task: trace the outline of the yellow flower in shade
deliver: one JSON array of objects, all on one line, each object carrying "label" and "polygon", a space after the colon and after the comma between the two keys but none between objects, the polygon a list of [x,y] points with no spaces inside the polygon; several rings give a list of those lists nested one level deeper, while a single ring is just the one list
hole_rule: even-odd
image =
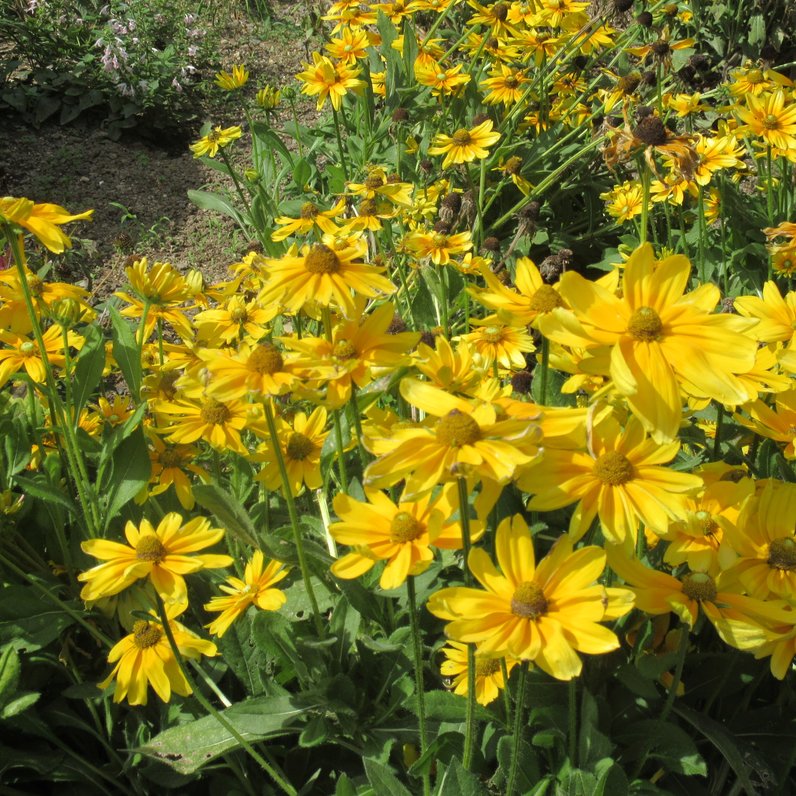
[{"label": "yellow flower in shade", "polygon": [[198,356],[206,362],[206,366],[212,377],[210,388],[212,395],[222,400],[231,400],[249,394],[258,397],[282,395],[295,389],[300,380],[298,371],[295,365],[296,357],[285,354],[270,342],[252,343],[244,340],[238,347],[237,351],[210,349],[199,349]]},{"label": "yellow flower in shade", "polygon": [[631,594],[618,588],[609,592],[596,582],[605,568],[606,556],[602,549],[589,545],[574,552],[569,538],[561,537],[546,557],[536,565],[533,541],[527,525],[520,515],[502,520],[496,532],[495,550],[499,571],[483,549],[473,549],[468,556],[468,567],[483,588],[451,587],[432,594],[427,607],[431,613],[447,621],[445,635],[456,641],[477,644],[479,654],[510,655],[519,659],[532,661],[550,675],[561,680],[569,680],[581,674],[582,662],[577,653],[604,654],[619,647],[619,639],[599,622],[620,616],[632,607]]},{"label": "yellow flower in shade", "polygon": [[[308,416],[302,412],[296,413],[290,421],[278,416],[275,420],[280,447],[287,471],[290,484],[294,495],[298,494],[304,484],[310,489],[316,489],[323,485],[323,477],[320,466],[321,449],[329,432],[325,430],[328,412],[322,407],[318,407]],[[282,489],[283,485],[278,460],[273,447],[273,442],[269,437],[251,457],[254,461],[264,462],[264,466],[256,477],[260,481],[270,490]]]},{"label": "yellow flower in shade", "polygon": [[[504,658],[481,654],[476,651],[475,659],[476,675],[475,679],[476,701],[480,704],[486,706],[495,700],[506,686],[501,661],[505,661],[506,674],[510,675],[511,671],[520,661],[512,656]],[[451,680],[450,686],[457,695],[466,696],[468,692],[468,662],[467,645],[450,640],[441,651],[446,659],[440,664],[440,673]]]},{"label": "yellow flower in shade", "polygon": [[345,245],[341,248],[333,248],[324,244],[316,244],[311,247],[303,247],[300,257],[290,253],[278,260],[268,260],[270,276],[260,296],[262,302],[280,301],[288,312],[297,313],[307,302],[316,302],[322,306],[337,306],[346,317],[354,317],[357,311],[353,293],[370,298],[393,293],[396,287],[383,274],[383,268],[361,262],[365,247]]},{"label": "yellow flower in shade", "polygon": [[620,224],[627,222],[642,213],[644,203],[643,198],[643,187],[638,181],[627,181],[619,185],[614,186],[611,190],[600,194],[600,198],[606,202],[606,212]]},{"label": "yellow flower in shade", "polygon": [[400,501],[397,505],[381,492],[369,489],[366,493],[367,502],[361,502],[339,493],[334,500],[334,509],[341,521],[329,525],[329,532],[337,542],[351,546],[356,549],[332,563],[331,572],[338,577],[345,579],[355,578],[367,572],[379,561],[387,561],[379,581],[382,589],[393,589],[403,584],[408,576],[418,575],[425,571],[434,559],[432,547],[441,531],[444,518],[442,512],[429,504],[429,495],[414,501]]},{"label": "yellow flower in shade", "polygon": [[334,235],[338,233],[338,228],[333,220],[342,215],[345,209],[345,198],[341,198],[330,210],[322,210],[312,202],[305,202],[301,207],[298,218],[292,218],[288,216],[275,217],[274,222],[280,225],[280,229],[274,231],[271,236],[274,241],[281,241],[292,235],[298,234],[307,235],[316,227],[324,233]]},{"label": "yellow flower in shade", "polygon": [[490,77],[481,82],[481,87],[489,92],[484,99],[485,104],[496,104],[501,103],[507,106],[513,105],[520,100],[525,92],[525,87],[529,80],[523,71],[515,69],[503,64],[497,64],[493,69]]},{"label": "yellow flower in shade", "polygon": [[533,341],[525,327],[506,325],[496,314],[481,320],[471,320],[471,325],[475,327],[474,331],[453,339],[467,341],[483,359],[485,368],[492,367],[494,363],[505,370],[522,370],[526,368],[526,360],[524,354],[536,350]]},{"label": "yellow flower in shade", "polygon": [[227,128],[223,128],[216,126],[206,135],[190,146],[195,158],[205,156],[213,158],[218,154],[219,149],[225,147],[235,140],[241,137],[242,133],[242,129],[238,126],[232,126]]},{"label": "yellow flower in shade", "polygon": [[516,469],[533,461],[538,452],[536,445],[542,435],[537,425],[526,419],[498,420],[495,406],[485,402],[474,403],[451,395],[428,383],[411,378],[403,378],[400,387],[401,396],[411,404],[438,419],[433,426],[417,425],[395,429],[389,438],[366,438],[366,442],[379,457],[367,467],[364,474],[366,485],[379,487],[392,485],[406,478],[405,497],[412,500],[432,489],[436,485],[467,475],[504,484],[513,477]]},{"label": "yellow flower in shade", "polygon": [[257,550],[245,567],[243,579],[232,577],[228,578],[225,584],[218,587],[228,596],[218,596],[211,599],[204,607],[208,612],[220,612],[220,615],[207,626],[211,634],[222,637],[234,621],[238,618],[252,605],[262,610],[276,611],[287,602],[283,591],[274,587],[289,574],[283,563],[274,560],[266,561],[262,551]]},{"label": "yellow flower in shade", "polygon": [[678,577],[649,568],[617,547],[609,547],[607,552],[610,566],[636,595],[635,604],[637,608],[651,615],[675,613],[684,624],[691,628],[695,626],[700,610],[713,625],[724,642],[738,649],[753,649],[768,639],[766,627],[758,618],[762,616],[776,616],[776,611],[761,601],[724,589],[725,579],[720,575],[715,579],[705,572],[687,572]]},{"label": "yellow flower in shade", "polygon": [[270,111],[275,109],[279,106],[281,99],[281,91],[269,85],[266,85],[256,93],[256,100],[259,106],[265,110]]},{"label": "yellow flower in shade", "polygon": [[519,257],[516,262],[513,289],[504,285],[488,267],[481,270],[486,284],[484,289],[473,288],[467,289],[479,303],[498,312],[500,316],[509,315],[512,323],[519,326],[536,326],[537,318],[541,315],[549,312],[558,307],[567,306],[556,287],[545,284],[537,266],[528,257]]},{"label": "yellow flower in shade", "polygon": [[215,345],[229,344],[236,340],[248,337],[256,341],[266,335],[268,322],[279,314],[279,305],[265,303],[257,300],[247,301],[245,297],[240,295],[232,295],[220,306],[197,313],[193,319],[199,342],[210,342]]},{"label": "yellow flower in shade", "polygon": [[487,157],[489,153],[489,148],[501,138],[500,133],[493,131],[493,122],[488,119],[471,129],[462,128],[458,130],[451,136],[437,133],[431,146],[428,151],[430,155],[445,154],[441,168],[445,169],[452,165],[470,162]]},{"label": "yellow flower in shade", "polygon": [[[24,370],[35,383],[43,384],[46,380],[46,371],[42,354],[36,341],[28,336],[22,336],[0,329],[0,343],[8,347],[0,348],[0,386],[4,385],[12,376]],[[62,368],[65,363],[64,342],[61,328],[54,324],[44,332],[43,339],[47,360],[52,367]],[[71,346],[79,345],[82,341],[81,337],[72,332],[68,332],[68,341]]]},{"label": "yellow flower in shade", "polygon": [[645,243],[631,255],[624,268],[620,297],[572,272],[565,273],[559,284],[561,295],[573,310],[555,309],[540,319],[539,328],[546,337],[563,345],[583,349],[600,358],[600,374],[610,375],[616,388],[657,443],[668,442],[677,436],[682,417],[681,383],[686,382],[698,393],[726,404],[737,405],[749,399],[749,391],[735,375],[751,370],[755,363],[756,343],[746,333],[756,322],[727,314],[711,314],[721,295],[716,285],[706,284],[689,293],[684,293],[692,269],[688,259],[681,255],[672,255],[656,263],[651,245]]},{"label": "yellow flower in shade", "polygon": [[750,94],[757,95],[768,93],[781,88],[791,87],[793,83],[790,79],[773,70],[762,68],[762,65],[745,64],[742,68],[729,71],[733,82],[729,84],[729,91],[736,96],[743,97]]},{"label": "yellow flower in shade", "polygon": [[775,408],[770,407],[764,400],[759,399],[743,408],[751,415],[751,419],[747,419],[739,415],[734,416],[738,422],[762,436],[784,444],[783,455],[788,459],[796,459],[796,388],[792,388],[775,396]]},{"label": "yellow flower in shade", "polygon": [[735,553],[735,562],[726,567],[725,574],[728,580],[737,579],[749,595],[763,600],[778,598],[796,601],[796,529],[793,522],[796,517],[796,485],[788,483],[769,481],[758,495],[749,498],[745,504],[736,524],[727,530],[725,537],[729,549],[725,558],[725,566]]},{"label": "yellow flower in shade", "polygon": [[340,109],[343,97],[351,90],[357,91],[363,88],[366,83],[356,78],[359,73],[357,69],[349,66],[344,62],[335,64],[328,58],[313,51],[313,64],[304,64],[305,70],[295,76],[303,84],[301,92],[311,96],[318,95],[317,110],[321,110],[328,96],[335,111]]},{"label": "yellow flower in shade", "polygon": [[430,232],[417,230],[408,234],[405,239],[404,244],[407,250],[419,259],[428,258],[436,265],[445,265],[451,261],[451,256],[472,250],[472,240],[471,233],[467,231],[455,234],[446,234],[434,231]]},{"label": "yellow flower in shade", "polygon": [[415,367],[435,386],[450,393],[462,393],[472,395],[480,386],[484,372],[477,367],[472,358],[473,352],[468,344],[460,341],[454,349],[446,338],[437,335],[434,349],[424,343],[418,345],[415,354]]},{"label": "yellow flower in shade", "polygon": [[703,483],[698,476],[673,470],[663,466],[674,459],[680,447],[679,441],[659,445],[646,436],[640,423],[632,416],[623,432],[615,418],[608,416],[591,428],[589,450],[545,449],[542,458],[519,476],[518,483],[522,489],[534,495],[527,506],[532,510],[549,511],[578,502],[571,520],[569,531],[574,540],[580,539],[590,527],[595,517],[599,517],[605,537],[615,544],[635,541],[640,522],[653,530],[665,531],[671,519],[682,518],[685,510],[683,495],[698,490]]},{"label": "yellow flower in shade", "polygon": [[762,139],[768,145],[783,150],[796,149],[796,103],[791,100],[786,103],[786,95],[781,89],[766,95],[757,96],[750,94],[745,97],[748,108],[738,108],[737,114],[745,126],[742,130],[748,131]]},{"label": "yellow flower in shade", "polygon": [[232,91],[241,88],[248,82],[249,74],[244,65],[232,65],[231,72],[221,71],[215,75],[215,82],[218,87],[226,91]]},{"label": "yellow flower in shade", "polygon": [[[172,693],[187,697],[192,691],[179,666],[162,625],[155,615],[151,614],[151,619],[136,619],[131,633],[119,641],[110,651],[108,661],[116,664],[110,675],[98,687],[105,689],[115,680],[114,701],[119,702],[126,698],[130,705],[147,705],[149,684],[163,702],[170,701]],[[198,660],[203,655],[211,657],[217,655],[216,645],[201,638],[173,619],[186,607],[167,605],[166,609],[170,628],[177,648],[183,658]]]},{"label": "yellow flower in shade", "polygon": [[210,475],[204,468],[194,463],[200,453],[195,446],[166,444],[153,429],[145,426],[150,446],[149,452],[152,470],[148,486],[136,501],[144,503],[149,496],[156,496],[168,490],[173,485],[177,497],[181,505],[188,512],[194,508],[195,500],[192,490],[192,484],[189,473],[196,475],[202,482],[210,481]]},{"label": "yellow flower in shade", "polygon": [[71,239],[60,229],[61,225],[74,221],[91,219],[94,210],[89,210],[79,214],[69,214],[65,208],[51,203],[35,203],[29,199],[5,196],[0,198],[0,220],[11,223],[28,231],[51,252],[58,254],[63,253],[66,248],[71,248]]},{"label": "yellow flower in shade", "polygon": [[78,580],[85,583],[80,596],[84,601],[92,601],[117,594],[139,579],[148,578],[164,599],[184,602],[187,598],[186,586],[183,576],[207,568],[229,567],[233,560],[227,555],[210,554],[192,555],[198,551],[217,543],[223,538],[224,529],[212,528],[206,518],[197,517],[183,524],[183,516],[171,511],[154,527],[146,518],[137,526],[129,520],[124,528],[127,545],[105,539],[94,539],[83,542],[80,548],[87,554],[104,562],[78,575]]},{"label": "yellow flower in shade", "polygon": [[[770,669],[773,676],[781,680],[792,671],[792,661],[796,653],[796,611],[792,605],[780,600],[764,604],[768,610],[766,616],[760,617],[760,621],[768,624],[768,637],[766,641],[753,650],[755,658],[759,659],[770,656]],[[776,616],[771,615],[776,610]]]}]

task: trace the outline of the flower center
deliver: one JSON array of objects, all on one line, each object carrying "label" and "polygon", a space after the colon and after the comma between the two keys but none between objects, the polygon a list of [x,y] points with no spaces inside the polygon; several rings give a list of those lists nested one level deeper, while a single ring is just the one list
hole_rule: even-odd
[{"label": "flower center", "polygon": [[462,129],[464,128],[458,130],[453,134],[452,139],[454,143],[458,146],[465,146],[471,143],[472,138],[470,132],[466,129]]},{"label": "flower center", "polygon": [[159,456],[159,461],[163,468],[165,469],[179,466],[182,461],[182,457],[176,448],[167,448],[162,451]]},{"label": "flower center", "polygon": [[438,421],[436,432],[436,438],[441,444],[456,448],[473,444],[481,438],[481,430],[477,423],[470,415],[454,409]]},{"label": "flower center", "polygon": [[483,328],[482,332],[482,336],[485,341],[491,343],[497,343],[501,341],[503,336],[501,327],[495,326],[488,326]]},{"label": "flower center", "polygon": [[312,452],[315,446],[311,439],[304,435],[298,432],[293,432],[290,437],[287,444],[286,450],[288,458],[295,461],[302,461],[308,457]]},{"label": "flower center", "polygon": [[300,218],[304,220],[311,220],[317,217],[319,210],[313,203],[309,202],[305,202],[301,207],[300,212]]},{"label": "flower center", "polygon": [[749,84],[754,85],[761,84],[764,80],[764,76],[762,71],[758,69],[752,69],[747,73],[746,77]]},{"label": "flower center", "polygon": [[512,175],[516,175],[520,171],[522,164],[522,159],[518,156],[513,156],[508,159],[504,165],[504,170],[507,174]]},{"label": "flower center", "polygon": [[38,297],[41,296],[44,290],[44,281],[39,277],[35,275],[28,275],[28,282],[30,290],[33,295]]},{"label": "flower center", "polygon": [[333,352],[334,357],[340,360],[349,360],[357,357],[357,350],[351,342],[345,339],[341,339],[334,345]]},{"label": "flower center", "polygon": [[207,134],[206,139],[209,143],[216,143],[222,140],[222,135],[220,129],[214,129]]},{"label": "flower center", "polygon": [[306,256],[304,265],[307,272],[314,274],[332,274],[337,273],[340,269],[341,263],[336,253],[332,249],[322,244],[314,246]]},{"label": "flower center", "polygon": [[230,312],[230,317],[233,322],[238,324],[245,323],[248,319],[248,311],[245,305],[236,305]]},{"label": "flower center", "polygon": [[407,543],[415,540],[421,536],[425,530],[425,526],[409,513],[405,511],[400,511],[395,514],[392,520],[390,528],[390,540],[396,543]]},{"label": "flower center", "polygon": [[667,139],[666,129],[660,118],[653,115],[651,115],[644,118],[636,127],[633,131],[633,136],[648,146],[660,146],[666,143]]},{"label": "flower center", "polygon": [[143,620],[137,620],[133,626],[133,635],[135,645],[140,649],[146,649],[155,646],[160,640],[162,636],[162,631],[160,627],[153,623]]},{"label": "flower center", "polygon": [[25,357],[30,356],[34,354],[36,347],[34,343],[30,341],[24,341],[20,346],[20,351]]},{"label": "flower center", "polygon": [[763,118],[762,123],[764,127],[768,130],[777,130],[780,125],[779,119],[776,115],[772,114],[768,114]]},{"label": "flower center", "polygon": [[374,190],[383,186],[384,184],[384,180],[381,176],[377,175],[372,175],[367,178],[365,182],[365,187],[371,190]]},{"label": "flower center", "polygon": [[513,89],[517,88],[519,84],[519,80],[514,76],[510,76],[505,79],[505,84],[506,88]]},{"label": "flower center", "polygon": [[689,599],[699,601],[706,601],[710,602],[715,600],[717,593],[715,582],[711,576],[705,573],[698,572],[686,575],[682,580],[682,591]]},{"label": "flower center", "polygon": [[157,536],[153,534],[145,534],[139,538],[135,548],[137,560],[160,563],[166,555],[167,551]]},{"label": "flower center", "polygon": [[593,473],[599,480],[608,485],[613,486],[621,486],[633,478],[634,472],[632,463],[622,454],[616,451],[610,451],[600,456],[597,460],[593,468]]},{"label": "flower center", "polygon": [[539,289],[535,291],[530,301],[530,309],[538,313],[547,313],[558,307],[564,306],[564,302],[559,293],[551,285],[542,285]]},{"label": "flower center", "polygon": [[696,512],[694,516],[698,527],[700,528],[704,536],[714,536],[719,529],[717,524],[713,517],[709,512],[702,510]]},{"label": "flower center", "polygon": [[536,619],[546,613],[548,608],[548,604],[542,589],[538,584],[532,581],[524,581],[516,588],[511,601],[511,612],[516,616],[531,619]]},{"label": "flower center", "polygon": [[487,677],[496,674],[500,669],[500,659],[480,656],[475,660],[476,677]]},{"label": "flower center", "polygon": [[274,346],[268,344],[266,345],[260,345],[251,352],[247,360],[246,365],[248,370],[261,374],[272,374],[281,371],[284,365],[283,359],[280,353]]},{"label": "flower center", "polygon": [[659,339],[663,329],[663,324],[657,312],[651,307],[646,306],[640,308],[634,312],[629,321],[627,331],[634,339],[645,342],[651,342]]},{"label": "flower center", "polygon": [[217,400],[212,398],[205,401],[202,406],[200,413],[200,417],[204,423],[212,425],[220,425],[226,422],[231,418],[231,414],[229,410],[224,404]]},{"label": "flower center", "polygon": [[446,247],[448,243],[448,236],[444,234],[440,233],[435,233],[432,237],[432,244],[435,249],[441,249]]},{"label": "flower center", "polygon": [[791,538],[780,538],[772,541],[769,546],[769,553],[767,562],[770,567],[780,570],[787,571],[791,571],[796,570],[796,541]]},{"label": "flower center", "polygon": [[509,10],[507,4],[502,2],[499,2],[494,5],[491,10],[493,17],[497,20],[501,21],[505,21]]},{"label": "flower center", "polygon": [[659,57],[663,57],[667,55],[671,50],[670,46],[668,42],[664,40],[658,40],[651,45],[651,48],[655,55]]}]

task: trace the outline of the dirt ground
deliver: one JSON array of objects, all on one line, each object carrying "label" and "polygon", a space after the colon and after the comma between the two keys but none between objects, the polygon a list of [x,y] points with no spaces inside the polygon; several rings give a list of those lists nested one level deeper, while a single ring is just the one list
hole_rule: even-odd
[{"label": "dirt ground", "polygon": [[[78,222],[67,228],[75,246],[66,256],[53,261],[53,277],[85,284],[99,301],[124,284],[124,265],[131,254],[169,262],[181,269],[200,268],[209,282],[224,277],[229,265],[245,254],[246,240],[230,219],[194,206],[186,194],[189,189],[226,190],[228,179],[194,159],[187,145],[198,131],[187,131],[185,145],[164,147],[135,133],[113,141],[103,129],[80,118],[70,125],[45,124],[35,129],[11,111],[0,110],[0,195],[23,196],[38,202],[59,203],[74,213],[94,208],[94,222]],[[251,99],[265,83],[278,87],[295,84],[294,77],[308,57],[309,38],[304,23],[311,3],[274,3],[275,17],[271,23],[256,22],[244,15],[226,21],[218,61],[224,69],[243,62],[252,75],[243,92]],[[232,102],[221,101],[205,110],[206,121],[221,125],[246,124]],[[236,155],[245,163],[249,141],[246,133],[236,144]],[[308,123],[315,109],[311,102],[301,102],[301,114]],[[277,116],[276,127],[284,120]]]}]

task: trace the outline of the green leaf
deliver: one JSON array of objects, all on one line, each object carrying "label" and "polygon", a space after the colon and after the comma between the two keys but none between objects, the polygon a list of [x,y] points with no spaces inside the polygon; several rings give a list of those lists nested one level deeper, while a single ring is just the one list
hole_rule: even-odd
[{"label": "green leaf", "polygon": [[291,166],[294,164],[293,155],[288,149],[278,134],[267,123],[260,121],[255,121],[252,126],[252,132],[257,138],[268,146],[278,151]]},{"label": "green leaf", "polygon": [[[203,766],[225,753],[239,747],[239,743],[233,736],[212,714],[161,732],[145,745],[139,747],[137,751],[162,762],[182,774],[193,774]],[[320,706],[307,698],[296,696],[277,696],[273,697],[256,697],[233,705],[220,713],[243,739],[250,742],[256,742],[296,732],[307,711]]]},{"label": "green leaf", "polygon": [[[426,718],[449,722],[464,722],[467,700],[463,697],[448,691],[435,690],[425,693],[425,702]],[[486,720],[492,720],[494,717],[492,713],[480,705],[475,705],[475,719]],[[409,709],[415,710],[414,703],[408,705]]]},{"label": "green leaf", "polygon": [[83,408],[99,383],[105,366],[105,349],[103,336],[98,326],[88,326],[84,333],[85,341],[76,361],[74,377],[72,384],[72,400],[76,414]]},{"label": "green leaf", "polygon": [[25,477],[17,474],[14,478],[15,483],[28,495],[59,506],[74,514],[77,514],[76,508],[72,499],[57,487],[51,484],[46,475],[40,474],[32,478]]},{"label": "green leaf", "polygon": [[357,796],[357,791],[350,779],[345,773],[341,773],[337,781],[334,796]]},{"label": "green leaf", "polygon": [[225,199],[219,195],[211,192],[198,190],[188,190],[187,193],[189,199],[200,208],[205,210],[209,210],[221,213],[235,220],[241,227],[245,227],[245,222],[241,213]]},{"label": "green leaf", "polygon": [[466,770],[458,758],[454,758],[441,776],[436,789],[434,796],[485,796],[488,792],[480,780],[472,773]]},{"label": "green leaf", "polygon": [[0,709],[10,702],[18,687],[21,671],[21,664],[19,654],[13,646],[9,645],[4,648],[0,657]]},{"label": "green leaf", "polygon": [[623,755],[628,760],[640,759],[645,755],[660,760],[668,770],[685,775],[707,776],[707,767],[692,738],[684,730],[670,722],[650,719],[636,722],[628,725],[617,735],[617,739],[628,745]]},{"label": "green leaf", "polygon": [[752,15],[749,24],[749,30],[748,41],[750,45],[755,45],[762,44],[766,38],[766,26],[763,14],[758,12]]},{"label": "green leaf", "polygon": [[[58,638],[65,629],[73,624],[73,618],[62,609],[50,607],[50,603],[42,603],[40,593],[31,587],[8,585],[0,589],[0,644],[9,644],[18,650],[24,649],[30,652],[34,652],[47,646]],[[51,584],[57,588],[61,584]]]},{"label": "green leaf", "polygon": [[241,682],[247,693],[252,696],[262,696],[266,691],[266,680],[272,676],[271,667],[264,652],[255,642],[252,631],[251,610],[233,623],[227,632],[216,642],[224,661]]},{"label": "green leaf", "polygon": [[369,758],[364,758],[364,764],[365,770],[369,781],[377,796],[412,796],[411,792],[403,785],[388,767],[373,759]]},{"label": "green leaf", "polygon": [[260,548],[257,538],[258,534],[250,517],[241,504],[233,499],[227,492],[215,483],[198,484],[193,487],[193,492],[196,502],[204,508],[210,511],[224,528],[245,543],[255,548]]},{"label": "green leaf", "polygon": [[103,489],[106,496],[105,527],[109,526],[110,521],[120,512],[122,508],[134,498],[149,481],[152,470],[148,449],[142,429],[138,429],[118,445],[112,456],[112,467],[108,482]]},{"label": "green leaf", "polygon": [[330,727],[324,716],[316,716],[311,718],[304,730],[300,733],[298,741],[300,746],[306,748],[311,748],[322,744],[328,739],[330,732]]},{"label": "green leaf", "polygon": [[142,370],[139,350],[132,327],[114,306],[109,305],[108,309],[112,323],[112,353],[121,370],[131,394],[136,400],[140,395],[140,389],[142,377]]},{"label": "green leaf", "polygon": [[[677,706],[673,710],[711,742],[722,755],[730,766],[742,785],[745,793],[749,796],[754,796],[759,792],[753,783],[752,776],[759,780],[762,770],[769,767],[749,744],[739,744],[739,739],[726,730],[723,726],[708,716],[697,712],[685,706]],[[775,781],[775,774],[769,770],[770,781]]]},{"label": "green leaf", "polygon": [[11,718],[22,713],[37,702],[42,694],[35,692],[24,692],[17,695],[17,697],[4,706],[0,712],[0,718],[5,719]]},{"label": "green leaf", "polygon": [[[519,760],[517,778],[518,793],[525,793],[533,787],[538,781],[540,776],[539,767],[535,753],[527,741],[521,739],[519,749]],[[499,740],[497,750],[497,756],[501,772],[504,778],[504,784],[507,784],[513,756],[513,749],[514,739],[512,735],[506,735]]]},{"label": "green leaf", "polygon": [[293,180],[296,186],[301,190],[303,190],[305,185],[309,182],[312,172],[311,167],[307,159],[303,157],[297,160],[293,168]]},{"label": "green leaf", "polygon": [[621,766],[609,758],[607,758],[597,763],[595,770],[598,774],[598,779],[594,791],[590,796],[627,796],[629,789],[629,784],[627,776]]}]

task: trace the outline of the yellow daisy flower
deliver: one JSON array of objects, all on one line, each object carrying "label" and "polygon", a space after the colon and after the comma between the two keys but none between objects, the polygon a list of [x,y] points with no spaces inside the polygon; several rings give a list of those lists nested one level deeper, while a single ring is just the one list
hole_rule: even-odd
[{"label": "yellow daisy flower", "polygon": [[216,126],[205,136],[189,146],[195,158],[205,156],[213,158],[218,154],[219,149],[225,147],[235,140],[241,137],[242,133],[242,129],[238,126],[231,126],[227,128],[223,128]]},{"label": "yellow daisy flower", "polygon": [[249,78],[249,73],[243,64],[232,65],[231,72],[221,71],[215,75],[215,82],[217,86],[226,91],[232,91],[243,87],[247,82]]},{"label": "yellow daisy flower", "polygon": [[[485,706],[492,703],[506,686],[501,660],[505,661],[506,674],[510,675],[511,671],[520,661],[512,656],[502,657],[485,654],[480,654],[476,650],[475,659],[476,674],[475,679],[476,701]],[[449,641],[441,651],[446,659],[440,664],[440,673],[451,680],[450,687],[456,695],[466,696],[468,692],[468,658],[467,645],[454,641]]]},{"label": "yellow daisy flower", "polygon": [[783,150],[796,149],[796,104],[791,100],[786,103],[786,95],[781,89],[766,95],[756,96],[752,94],[746,96],[747,108],[738,108],[737,114],[745,126],[741,131],[748,131],[762,139],[768,145]]},{"label": "yellow daisy flower", "polygon": [[79,214],[69,214],[65,208],[51,203],[35,203],[30,199],[6,196],[0,198],[0,220],[13,224],[27,230],[52,253],[61,254],[67,248],[71,248],[71,239],[60,229],[61,225],[74,221],[91,219],[94,211],[89,210]]},{"label": "yellow daisy flower", "polygon": [[257,550],[246,564],[243,579],[232,577],[228,578],[225,584],[218,587],[228,596],[218,596],[211,599],[204,607],[208,612],[220,612],[219,616],[206,626],[211,634],[222,637],[234,621],[238,618],[252,605],[262,610],[277,611],[287,600],[284,592],[273,587],[285,578],[289,573],[282,562],[272,560],[267,562],[262,551]]},{"label": "yellow daisy flower", "polygon": [[431,146],[428,151],[430,155],[445,154],[441,168],[445,169],[452,165],[470,162],[487,157],[489,153],[489,148],[497,142],[501,137],[500,133],[493,131],[493,122],[488,119],[471,129],[462,128],[458,130],[451,136],[437,133]]},{"label": "yellow daisy flower", "polygon": [[321,110],[328,96],[335,111],[340,109],[343,97],[347,94],[349,90],[357,91],[363,88],[365,83],[355,77],[360,73],[357,69],[349,66],[344,62],[335,64],[328,58],[313,51],[313,64],[304,64],[305,70],[297,74],[296,78],[304,84],[301,92],[311,96],[318,95],[317,110]]}]

